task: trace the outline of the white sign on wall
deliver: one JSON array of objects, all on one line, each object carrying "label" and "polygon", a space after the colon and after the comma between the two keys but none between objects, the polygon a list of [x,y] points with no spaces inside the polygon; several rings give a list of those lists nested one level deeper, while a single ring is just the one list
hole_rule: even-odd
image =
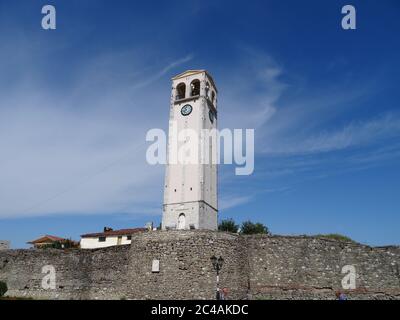
[{"label": "white sign on wall", "polygon": [[159,271],[159,260],[153,260],[152,263],[152,272],[154,273],[158,273]]}]

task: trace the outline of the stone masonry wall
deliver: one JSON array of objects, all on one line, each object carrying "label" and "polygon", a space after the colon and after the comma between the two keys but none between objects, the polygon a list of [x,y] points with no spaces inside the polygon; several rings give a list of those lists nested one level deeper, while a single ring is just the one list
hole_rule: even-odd
[{"label": "stone masonry wall", "polygon": [[[400,299],[400,247],[373,248],[362,245],[308,237],[260,236],[240,236],[226,232],[196,231],[159,231],[136,234],[132,236],[132,245],[92,250],[57,250],[53,249],[37,250],[10,250],[0,251],[0,281],[6,281],[9,288],[8,295],[38,298],[67,299],[213,299],[215,295],[215,284],[216,274],[212,267],[210,259],[211,255],[222,256],[225,260],[220,276],[220,287],[229,287],[231,299],[334,299],[336,290],[341,289],[341,281],[345,275],[340,272],[344,265],[353,265],[356,269],[357,275],[356,284],[358,289],[346,292],[351,299]],[[53,265],[56,270],[56,290],[43,290],[41,284],[44,275],[41,268],[46,265]],[[159,273],[152,273],[152,260],[160,260]]]},{"label": "stone masonry wall", "polygon": [[250,285],[253,296],[269,299],[335,299],[335,292],[342,289],[341,281],[346,274],[342,274],[342,268],[347,265],[353,265],[356,271],[356,289],[345,292],[350,298],[359,299],[386,299],[395,298],[400,299],[400,247],[394,247],[374,248],[362,245],[326,239],[317,239],[309,237],[287,237],[277,236],[273,237],[257,236],[251,236],[246,239],[250,265]]},{"label": "stone masonry wall", "polygon": [[1,240],[0,241],[0,251],[3,250],[7,250],[9,249],[10,245],[9,241]]},{"label": "stone masonry wall", "polygon": [[[231,298],[240,299],[246,297],[247,275],[246,260],[243,256],[242,240],[238,236],[226,233],[197,231],[166,231],[132,236],[131,255],[136,257],[131,263],[129,269],[129,278],[128,297],[136,299],[214,299],[216,288],[216,273],[213,269],[210,258],[213,255],[224,258],[223,271],[220,275],[220,287],[230,287]],[[160,273],[155,273],[150,272],[153,259],[160,260]]]},{"label": "stone masonry wall", "polygon": [[[10,289],[6,294],[10,296],[57,299],[119,299],[124,297],[125,292],[124,288],[128,264],[129,246],[121,246],[104,249],[86,250],[72,249],[68,250],[46,249],[32,250],[12,250],[0,252],[0,281],[5,281]],[[47,275],[42,272],[42,268],[48,265],[54,266],[56,273],[56,290],[43,290],[42,285],[42,279]]]}]

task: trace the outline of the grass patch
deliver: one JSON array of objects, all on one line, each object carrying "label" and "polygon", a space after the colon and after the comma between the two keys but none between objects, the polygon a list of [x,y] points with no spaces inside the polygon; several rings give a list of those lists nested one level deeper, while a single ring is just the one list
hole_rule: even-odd
[{"label": "grass patch", "polygon": [[344,235],[338,234],[319,234],[314,236],[314,237],[319,238],[331,239],[344,242],[357,243],[357,242],[350,238]]}]

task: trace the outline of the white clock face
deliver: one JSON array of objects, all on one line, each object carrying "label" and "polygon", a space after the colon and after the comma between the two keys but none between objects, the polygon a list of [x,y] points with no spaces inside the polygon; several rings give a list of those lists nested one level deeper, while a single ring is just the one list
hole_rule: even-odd
[{"label": "white clock face", "polygon": [[193,109],[191,105],[187,105],[183,106],[181,110],[181,114],[184,116],[188,116],[192,111],[192,109]]}]

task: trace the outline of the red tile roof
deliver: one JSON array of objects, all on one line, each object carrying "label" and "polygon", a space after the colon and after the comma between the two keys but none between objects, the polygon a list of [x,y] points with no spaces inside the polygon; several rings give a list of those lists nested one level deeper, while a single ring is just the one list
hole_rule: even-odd
[{"label": "red tile roof", "polygon": [[133,228],[131,229],[126,229],[114,230],[103,232],[97,233],[93,233],[81,235],[82,238],[93,237],[98,237],[115,236],[130,235],[134,233],[147,231],[147,228]]},{"label": "red tile roof", "polygon": [[55,236],[47,235],[44,236],[39,238],[35,240],[28,242],[28,244],[32,244],[46,242],[52,242],[63,241],[67,241],[67,239]]}]

